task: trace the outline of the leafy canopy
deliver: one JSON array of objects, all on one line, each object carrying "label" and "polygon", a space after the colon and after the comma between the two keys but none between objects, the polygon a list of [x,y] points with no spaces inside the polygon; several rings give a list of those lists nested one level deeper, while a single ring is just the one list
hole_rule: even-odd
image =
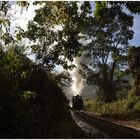
[{"label": "leafy canopy", "polygon": [[41,63],[48,66],[48,69],[54,67],[54,64],[58,64],[62,65],[65,69],[74,67],[68,62],[73,61],[73,58],[79,56],[81,53],[82,49],[82,45],[79,41],[81,28],[85,18],[90,12],[90,6],[88,2],[84,2],[80,7],[79,9],[78,4],[78,2],[74,2],[70,1],[72,2],[36,2],[33,4],[41,4],[43,5],[40,9],[36,10],[36,14],[33,20],[28,23],[28,30],[26,33],[26,37],[28,38],[36,44],[32,45],[31,46],[32,50],[36,55],[36,59]]},{"label": "leafy canopy", "polygon": [[[106,3],[106,2],[99,3],[97,2],[95,11],[94,16],[90,16],[87,20],[85,25],[83,29],[83,33],[88,38],[86,39],[91,41],[90,42],[87,47],[88,47],[87,52],[87,56],[91,56],[90,66],[93,68],[90,70],[91,74],[89,77],[90,80],[99,86],[102,91],[102,94],[105,101],[112,101],[112,100],[115,96],[115,90],[114,75],[116,75],[117,69],[124,68],[127,64],[126,57],[127,53],[127,49],[129,45],[128,41],[132,39],[133,37],[133,32],[131,28],[133,25],[133,17],[128,15],[121,10],[123,9],[119,6],[113,6],[109,7]],[[93,75],[92,79],[91,75]]]}]

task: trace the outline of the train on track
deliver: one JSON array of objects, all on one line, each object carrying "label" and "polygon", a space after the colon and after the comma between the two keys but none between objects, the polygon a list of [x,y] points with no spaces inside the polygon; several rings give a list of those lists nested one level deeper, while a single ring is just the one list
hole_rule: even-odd
[{"label": "train on track", "polygon": [[74,96],[72,96],[72,109],[78,110],[82,110],[84,105],[83,104],[83,100],[82,96],[78,95]]}]

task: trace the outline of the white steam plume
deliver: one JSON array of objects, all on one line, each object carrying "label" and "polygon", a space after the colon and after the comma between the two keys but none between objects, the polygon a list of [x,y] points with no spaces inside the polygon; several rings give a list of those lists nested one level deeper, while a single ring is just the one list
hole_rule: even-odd
[{"label": "white steam plume", "polygon": [[87,70],[85,69],[83,69],[82,65],[81,67],[81,63],[87,65],[89,63],[90,59],[89,57],[85,57],[85,53],[87,52],[85,52],[80,56],[82,57],[75,58],[73,63],[75,64],[73,65],[77,66],[71,71],[70,72],[70,73],[72,80],[71,90],[68,92],[71,92],[71,94],[76,95],[82,95],[83,97],[94,98],[96,97],[96,92],[98,89],[98,87],[94,85],[88,85],[86,81],[86,77],[85,79],[82,74],[79,72],[82,71],[85,75],[87,74]]},{"label": "white steam plume", "polygon": [[[91,98],[95,98],[96,96],[96,92],[98,89],[98,87],[94,85],[88,85],[86,81],[86,77],[85,79],[82,74],[79,72],[82,71],[85,75],[89,72],[81,66],[81,63],[85,65],[87,65],[90,61],[90,57],[85,57],[86,51],[82,53],[81,57],[74,58],[74,59],[73,63],[76,67],[71,70],[72,71],[68,70],[69,74],[70,73],[72,80],[72,82],[71,87],[67,88],[65,88],[65,91],[67,98],[71,100],[71,97],[74,95],[82,95],[84,97]],[[91,40],[83,41],[85,40],[80,40],[80,44],[81,43],[86,46],[90,41]]]},{"label": "white steam plume", "polygon": [[83,59],[83,56],[82,56],[78,58],[75,58],[74,61],[75,62],[73,62],[76,67],[70,72],[70,74],[72,78],[72,84],[71,88],[73,95],[78,95],[76,94],[80,95],[82,90],[83,90],[83,89],[85,85],[86,79],[84,79],[80,73],[81,69],[83,72],[83,69],[80,64],[82,59]]},{"label": "white steam plume", "polygon": [[[86,77],[85,79],[82,74],[78,71],[83,71],[85,75],[86,73],[87,75],[87,73],[86,69],[83,69],[82,65],[81,67],[81,63],[84,64],[88,64],[90,60],[90,58],[86,58],[85,55],[85,53],[83,53],[81,57],[75,58],[74,59],[73,63],[76,67],[73,70],[69,71],[71,70],[67,71],[70,73],[72,80],[71,86],[70,87],[66,87],[64,90],[66,97],[70,100],[71,100],[73,95],[82,95],[82,97],[86,98],[90,98],[95,99],[96,97],[96,92],[98,89],[98,87],[94,85],[88,85],[86,81]],[[71,106],[71,101],[70,104]]]}]

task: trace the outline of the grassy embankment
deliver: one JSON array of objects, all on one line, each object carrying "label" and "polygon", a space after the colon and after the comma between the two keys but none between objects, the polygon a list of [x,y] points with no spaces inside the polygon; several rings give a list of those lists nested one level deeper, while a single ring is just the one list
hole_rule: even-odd
[{"label": "grassy embankment", "polygon": [[135,119],[139,118],[140,114],[140,97],[133,95],[135,94],[130,93],[126,99],[119,100],[111,103],[105,103],[94,100],[88,99],[84,99],[84,110],[86,111],[90,111],[101,116],[108,117],[115,119],[125,119],[123,120],[131,119]]}]

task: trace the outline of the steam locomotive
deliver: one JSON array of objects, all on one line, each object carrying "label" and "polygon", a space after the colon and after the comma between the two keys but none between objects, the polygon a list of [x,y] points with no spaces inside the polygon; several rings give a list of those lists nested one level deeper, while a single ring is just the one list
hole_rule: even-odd
[{"label": "steam locomotive", "polygon": [[83,108],[83,101],[82,96],[78,95],[74,96],[72,96],[72,108],[76,110],[82,110]]}]

